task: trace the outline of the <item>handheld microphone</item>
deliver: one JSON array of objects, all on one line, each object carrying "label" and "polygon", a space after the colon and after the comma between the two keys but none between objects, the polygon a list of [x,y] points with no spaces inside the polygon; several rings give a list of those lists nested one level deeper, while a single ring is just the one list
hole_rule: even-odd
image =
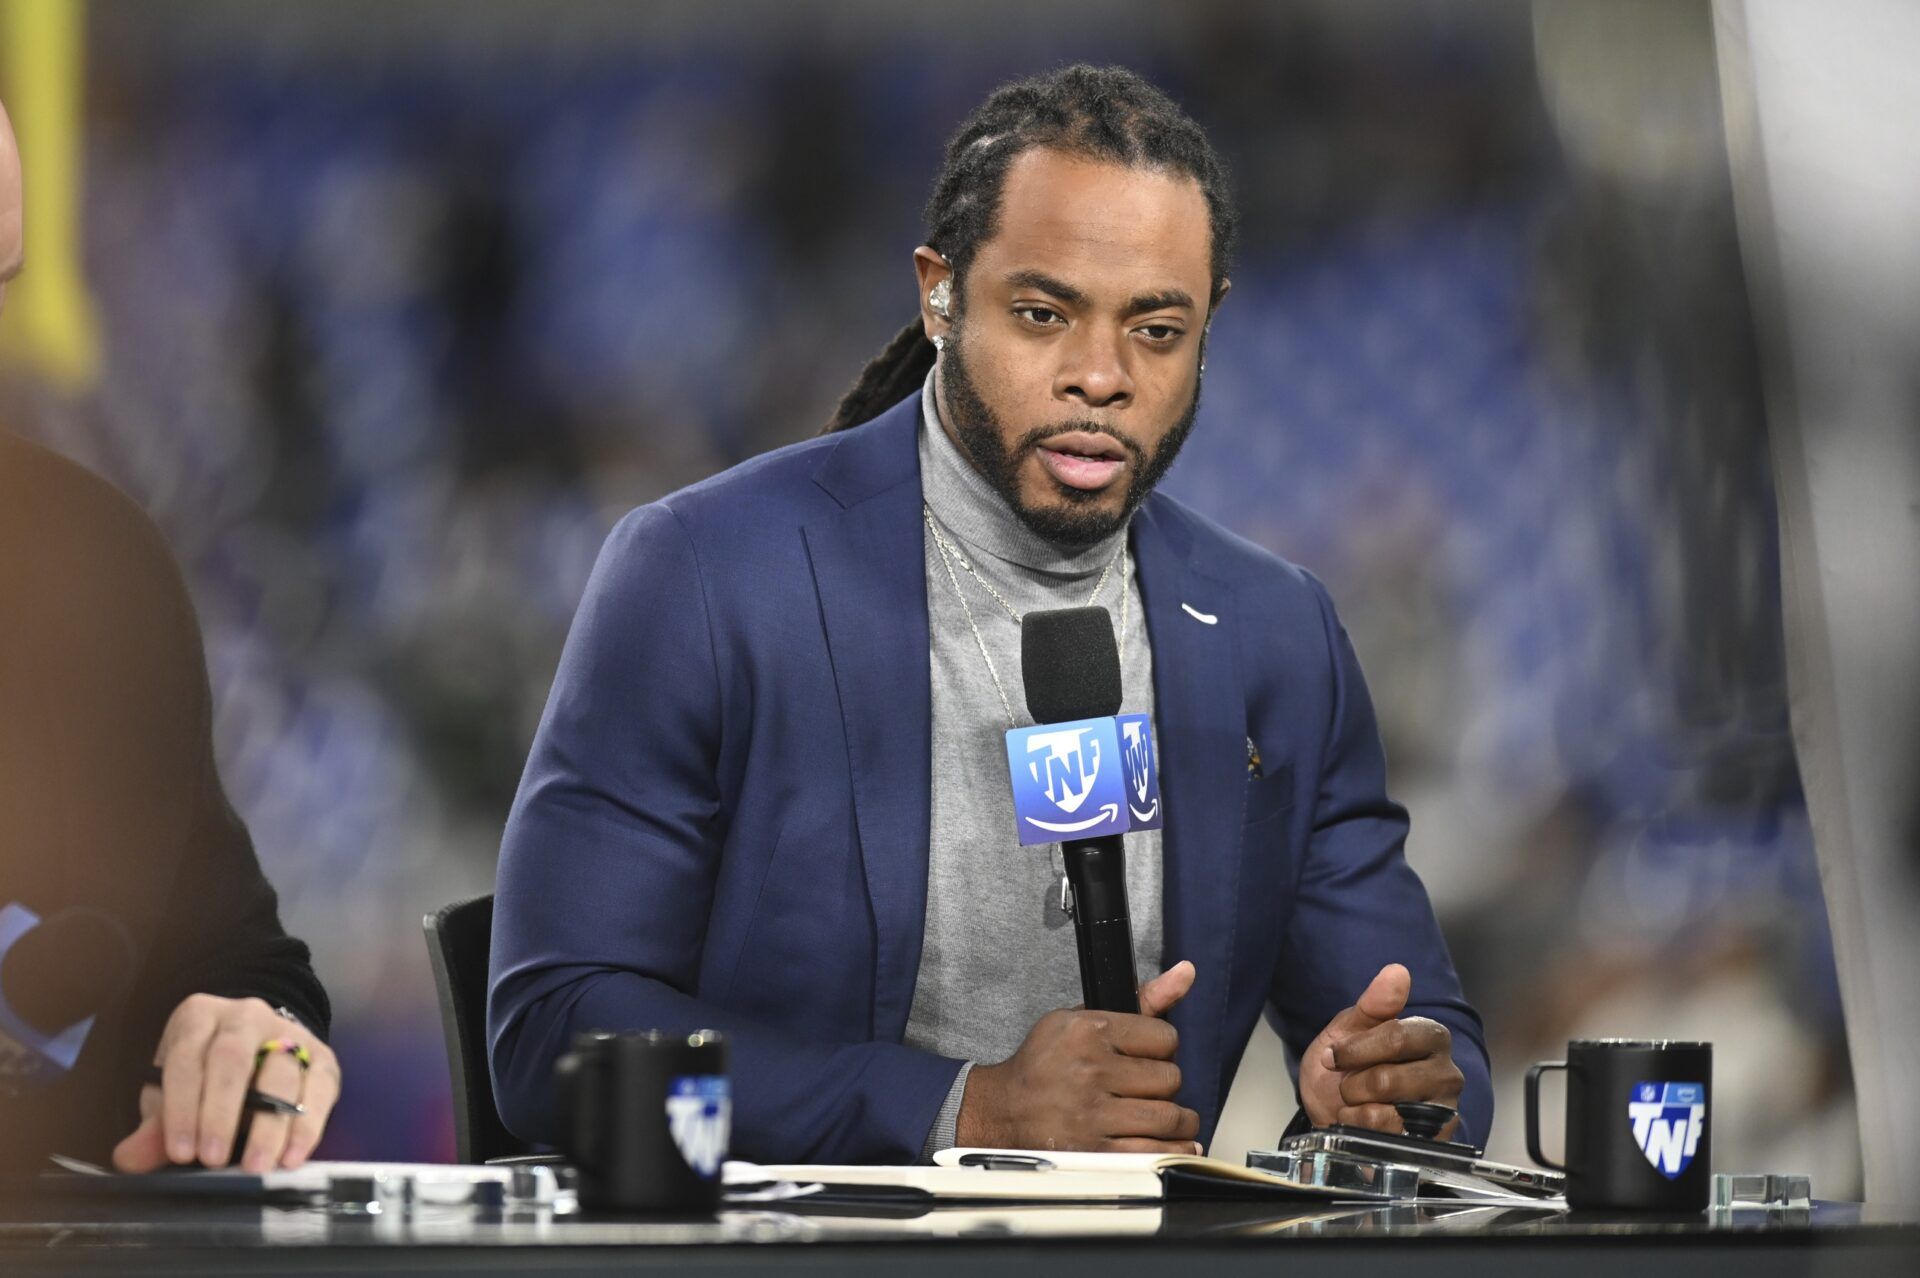
[{"label": "handheld microphone", "polygon": [[22,904],[0,905],[0,1095],[18,1097],[53,1081],[73,1068],[97,1015],[128,983],[134,974],[135,956],[130,938],[118,920],[97,910],[74,906],[44,920]]},{"label": "handheld microphone", "polygon": [[[1117,793],[1121,761],[1111,720],[1123,702],[1119,651],[1106,609],[1090,607],[1028,612],[1021,621],[1023,680],[1028,709],[1038,725],[1097,719],[1109,720],[1104,736],[1083,729],[1027,737],[1028,749],[1041,751],[1041,761],[1030,764],[1036,783],[1045,784],[1050,795],[1063,785],[1075,796],[1065,810],[1075,812],[1104,780],[1103,794]],[[1134,1013],[1139,1010],[1121,834],[1128,826],[1111,802],[1095,808],[1085,821],[1054,822],[1063,829],[1080,824],[1101,834],[1061,841],[1066,871],[1073,895],[1075,935],[1086,1009]],[[1014,763],[1016,793],[1022,788],[1018,763]],[[1039,782],[1039,768],[1049,769],[1045,782]]]}]

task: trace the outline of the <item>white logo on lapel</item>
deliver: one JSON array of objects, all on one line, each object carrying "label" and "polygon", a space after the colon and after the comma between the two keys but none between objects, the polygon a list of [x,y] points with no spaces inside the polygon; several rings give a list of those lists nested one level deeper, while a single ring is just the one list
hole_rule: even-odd
[{"label": "white logo on lapel", "polygon": [[1184,602],[1180,605],[1184,611],[1203,624],[1214,625],[1219,621],[1217,615],[1200,612],[1190,604]]}]

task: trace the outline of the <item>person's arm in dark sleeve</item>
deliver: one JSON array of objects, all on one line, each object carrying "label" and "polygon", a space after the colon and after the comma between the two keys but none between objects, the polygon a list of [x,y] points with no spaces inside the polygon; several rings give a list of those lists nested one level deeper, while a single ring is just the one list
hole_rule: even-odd
[{"label": "person's arm in dark sleeve", "polygon": [[151,959],[138,982],[132,1005],[148,1010],[152,1025],[139,1039],[153,1044],[167,1016],[186,997],[199,992],[232,999],[258,998],[273,1007],[285,1009],[323,1041],[330,1033],[331,1006],[312,965],[308,945],[286,933],[279,916],[277,895],[261,870],[246,828],[229,805],[215,777],[210,776],[161,925]]},{"label": "person's arm in dark sleeve", "polygon": [[[116,1150],[115,1161],[124,1170],[142,1170],[161,1157],[157,1132],[148,1119],[167,1110],[159,1089],[146,1084],[146,1065],[159,1059],[171,1072],[189,1068],[188,1089],[199,1071],[213,1071],[213,1059],[204,1053],[184,1067],[179,1045],[205,1031],[249,1052],[269,1039],[303,1040],[313,1061],[307,1077],[297,1077],[280,1057],[242,1081],[305,1104],[308,1112],[283,1136],[276,1130],[258,1132],[246,1151],[226,1144],[223,1119],[218,1147],[206,1146],[208,1119],[190,1120],[177,1108],[176,1131],[193,1122],[200,1140],[192,1156],[211,1165],[248,1156],[260,1171],[277,1161],[296,1166],[317,1145],[338,1095],[341,1070],[325,1043],[330,1027],[330,1006],[303,942],[286,934],[278,916],[276,894],[262,872],[243,826],[215,782],[186,846],[174,892],[165,909],[155,945],[127,1004],[133,1032],[119,1093],[140,1098],[141,1127]],[[297,1019],[298,1029],[281,1019],[286,1013]]]},{"label": "person's arm in dark sleeve", "polygon": [[[328,1029],[328,1005],[303,944],[287,936],[244,827],[227,803],[215,766],[205,650],[184,579],[160,532],[134,503],[98,477],[46,450],[9,440],[0,451],[14,489],[0,539],[14,556],[0,594],[19,596],[4,643],[15,678],[8,685],[0,753],[8,762],[0,794],[21,854],[5,875],[46,907],[76,905],[103,911],[125,927],[136,959],[129,987],[103,1015],[81,1063],[86,1099],[117,1139],[139,1124],[156,1138],[140,1142],[136,1163],[160,1160],[157,1090],[143,1084],[172,1039],[203,1050],[169,1068],[167,1088],[174,1132],[205,1157],[199,1122],[222,1127],[228,1091],[236,1113],[259,1043],[292,1029],[270,1009],[284,1005],[314,1037]],[[313,1100],[307,1134],[317,1141],[335,1079],[310,1092],[278,1061],[266,1074],[289,1095]],[[216,1021],[235,1024],[228,1043],[178,1030]],[[230,1059],[236,1066],[204,1088],[200,1069]],[[316,1037],[317,1057],[330,1077],[338,1071]],[[209,996],[229,1002],[216,1017]]]},{"label": "person's arm in dark sleeve", "polygon": [[[186,998],[203,993],[231,999],[258,998],[272,1007],[285,1008],[322,1040],[330,1029],[330,1007],[305,944],[287,934],[279,918],[277,896],[261,869],[247,829],[227,799],[217,770],[212,733],[212,703],[203,640],[181,572],[155,529],[140,515],[138,533],[125,539],[124,556],[114,569],[119,603],[140,615],[98,618],[99,628],[121,652],[106,665],[113,683],[96,689],[112,698],[114,723],[101,722],[91,735],[102,744],[116,730],[131,737],[110,747],[167,772],[177,826],[171,836],[145,850],[156,866],[120,865],[116,871],[136,884],[151,874],[164,888],[141,970],[126,1005],[135,1028],[125,1066],[133,1079],[143,1077],[166,1021]],[[141,814],[129,811],[122,824],[133,826]],[[150,835],[175,823],[154,821]],[[164,730],[164,737],[143,731],[143,725]],[[125,1094],[138,1095],[138,1081]]]},{"label": "person's arm in dark sleeve", "polygon": [[1320,582],[1312,581],[1327,636],[1333,684],[1333,710],[1307,851],[1289,932],[1270,995],[1282,1035],[1297,1061],[1334,1017],[1353,1005],[1387,963],[1402,963],[1411,975],[1411,988],[1401,1017],[1428,1017],[1450,1031],[1452,1059],[1465,1079],[1459,1102],[1463,1130],[1455,1138],[1483,1146],[1492,1125],[1493,1101],[1482,1023],[1464,996],[1425,889],[1403,855],[1409,825],[1406,811],[1387,797],[1385,758],[1373,709],[1354,651]]},{"label": "person's arm in dark sleeve", "polygon": [[593,1030],[717,1028],[729,1037],[735,1153],[758,1161],[915,1162],[962,1064],[891,1042],[821,1042],[757,1023],[694,997],[724,832],[717,772],[723,727],[720,683],[695,548],[673,512],[657,504],[629,514],[608,539],[575,619],[505,834],[496,889],[488,1028],[496,1100],[506,1126],[527,1141],[557,1145],[561,1137],[551,1071],[577,1032]]}]

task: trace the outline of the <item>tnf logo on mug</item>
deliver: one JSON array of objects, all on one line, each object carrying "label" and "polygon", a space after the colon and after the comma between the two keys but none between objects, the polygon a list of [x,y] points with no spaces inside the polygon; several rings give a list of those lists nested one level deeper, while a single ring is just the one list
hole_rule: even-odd
[{"label": "tnf logo on mug", "polygon": [[730,1089],[727,1077],[714,1075],[678,1076],[671,1081],[665,1103],[669,1132],[687,1165],[705,1180],[718,1176],[727,1152],[730,1126]]},{"label": "tnf logo on mug", "polygon": [[1706,1121],[1706,1089],[1703,1083],[1642,1081],[1634,1085],[1627,1108],[1636,1143],[1652,1166],[1668,1179],[1676,1179],[1690,1166]]}]

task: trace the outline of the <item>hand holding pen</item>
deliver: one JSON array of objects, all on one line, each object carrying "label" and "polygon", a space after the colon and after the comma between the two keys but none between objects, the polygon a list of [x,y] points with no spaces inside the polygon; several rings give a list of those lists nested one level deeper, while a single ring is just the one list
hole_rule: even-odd
[{"label": "hand holding pen", "polygon": [[290,1015],[257,999],[226,999],[202,994],[183,1000],[168,1022],[140,1098],[141,1124],[113,1150],[114,1167],[125,1172],[153,1171],[170,1164],[222,1167],[236,1161],[251,1174],[302,1164],[317,1144],[339,1093],[340,1071],[331,1049]]}]

